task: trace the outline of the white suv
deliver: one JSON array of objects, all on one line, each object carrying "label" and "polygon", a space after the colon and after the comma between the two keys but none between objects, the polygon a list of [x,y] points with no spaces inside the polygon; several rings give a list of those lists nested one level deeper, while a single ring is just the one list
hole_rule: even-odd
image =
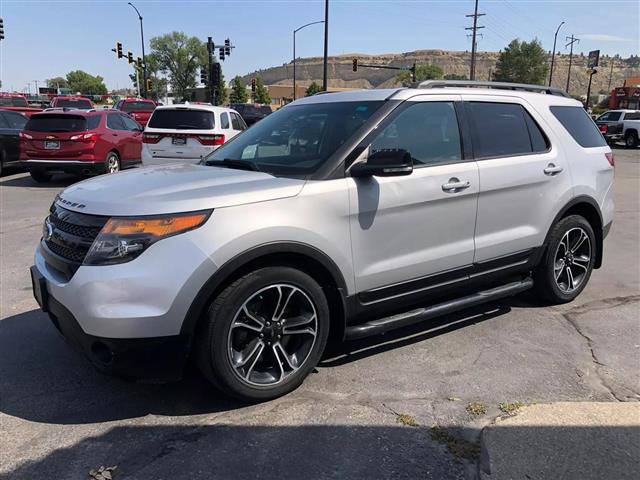
[{"label": "white suv", "polygon": [[282,108],[210,155],[199,165],[180,165],[123,172],[78,183],[64,190],[56,199],[45,222],[32,273],[35,297],[60,331],[78,345],[95,366],[106,372],[156,379],[178,378],[186,361],[192,354],[206,377],[231,395],[250,400],[267,400],[295,389],[317,364],[330,337],[340,341],[377,334],[534,287],[551,304],[572,301],[585,287],[593,270],[602,264],[603,241],[612,225],[614,163],[610,148],[579,102],[554,89],[512,84],[457,82],[425,82],[419,88],[331,93],[304,98]]},{"label": "white suv", "polygon": [[161,165],[178,161],[195,163],[232,138],[247,128],[241,116],[234,110],[228,108],[211,106],[210,104],[187,103],[156,107],[145,128],[143,137],[142,161],[144,166],[153,165]]}]

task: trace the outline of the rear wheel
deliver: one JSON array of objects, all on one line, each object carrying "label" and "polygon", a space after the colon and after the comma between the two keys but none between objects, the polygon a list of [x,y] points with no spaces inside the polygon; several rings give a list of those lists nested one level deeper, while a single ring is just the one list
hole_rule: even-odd
[{"label": "rear wheel", "polygon": [[576,298],[586,286],[592,272],[596,254],[596,246],[595,237],[592,227],[584,217],[577,215],[572,215],[562,219],[552,227],[547,248],[540,264],[534,273],[535,287],[540,296],[554,304],[566,303]]},{"label": "rear wheel", "polygon": [[317,364],[325,347],[329,329],[329,310],[326,298],[321,288],[313,278],[298,270],[288,267],[268,267],[253,272],[238,279],[224,290],[211,304],[200,328],[197,341],[199,367],[205,376],[214,384],[230,395],[247,401],[265,401],[288,393],[298,387]]},{"label": "rear wheel", "polygon": [[632,131],[629,131],[625,136],[625,143],[626,147],[630,148],[634,148],[638,146],[638,136],[636,132]]},{"label": "rear wheel", "polygon": [[106,173],[117,173],[120,169],[120,160],[118,156],[115,152],[109,152],[105,161],[106,165]]},{"label": "rear wheel", "polygon": [[32,169],[31,171],[30,169],[30,174],[33,180],[39,183],[44,183],[49,182],[52,178],[52,174],[46,170],[42,169]]}]

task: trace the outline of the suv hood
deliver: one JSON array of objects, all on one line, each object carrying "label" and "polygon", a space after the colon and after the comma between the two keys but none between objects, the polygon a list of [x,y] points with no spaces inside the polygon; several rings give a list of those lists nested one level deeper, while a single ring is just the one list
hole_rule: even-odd
[{"label": "suv hood", "polygon": [[294,196],[300,192],[305,182],[304,180],[275,177],[266,173],[192,164],[140,168],[109,175],[104,175],[74,184],[59,194],[57,202],[66,209],[89,214],[112,216],[150,215],[193,211],[266,201]]}]

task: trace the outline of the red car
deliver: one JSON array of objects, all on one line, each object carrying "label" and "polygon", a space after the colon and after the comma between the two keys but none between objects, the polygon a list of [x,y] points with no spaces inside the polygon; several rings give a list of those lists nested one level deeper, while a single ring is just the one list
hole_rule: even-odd
[{"label": "red car", "polygon": [[88,98],[76,96],[56,96],[51,101],[50,108],[69,108],[89,110],[94,108],[94,104]]},{"label": "red car", "polygon": [[60,111],[48,111],[32,115],[20,135],[20,157],[22,165],[28,169],[33,179],[40,183],[51,180],[53,172],[76,173],[86,175],[108,173],[114,173],[124,168],[136,165],[141,163],[142,127],[126,114],[113,110],[86,110],[64,109]]},{"label": "red car", "polygon": [[148,121],[156,107],[156,103],[154,101],[141,98],[129,97],[118,101],[113,108],[122,111],[128,114],[144,127]]},{"label": "red car", "polygon": [[41,108],[37,108],[29,107],[26,97],[24,95],[16,94],[4,93],[0,93],[0,109],[18,112],[23,114],[28,117],[34,113],[40,112],[43,110]]}]

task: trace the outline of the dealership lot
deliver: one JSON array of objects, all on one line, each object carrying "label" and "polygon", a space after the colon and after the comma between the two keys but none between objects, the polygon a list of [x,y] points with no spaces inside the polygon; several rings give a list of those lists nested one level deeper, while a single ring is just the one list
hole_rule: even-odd
[{"label": "dealership lot", "polygon": [[569,401],[640,401],[638,370],[640,366],[640,160],[638,151],[616,149],[616,219],[605,245],[604,263],[577,301],[560,307],[545,307],[527,295],[469,310],[417,327],[335,348],[299,390],[278,400],[255,406],[243,405],[220,396],[193,371],[181,382],[168,385],[137,385],[98,374],[64,342],[33,300],[28,272],[47,209],[59,191],[79,178],[61,175],[45,186],[34,183],[27,173],[8,172],[0,180],[0,239],[1,261],[0,316],[0,478],[87,478],[89,470],[102,466],[117,466],[116,478],[193,478],[205,474],[212,478],[252,478],[278,476],[285,478],[466,478],[473,477],[481,429],[501,413],[499,403]]}]

